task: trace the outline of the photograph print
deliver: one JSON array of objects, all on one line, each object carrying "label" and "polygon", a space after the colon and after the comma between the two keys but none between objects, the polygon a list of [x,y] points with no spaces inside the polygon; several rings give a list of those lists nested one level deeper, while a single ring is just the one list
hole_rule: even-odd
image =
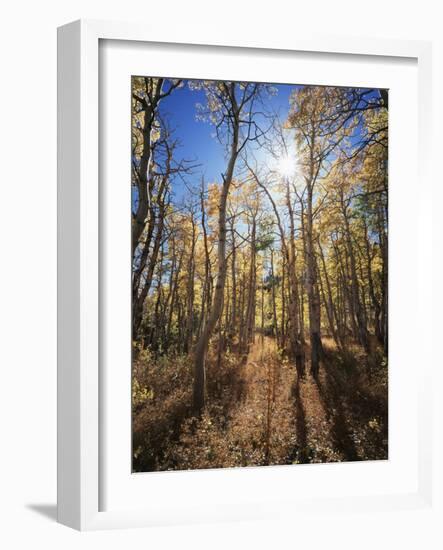
[{"label": "photograph print", "polygon": [[131,184],[132,254],[132,471],[144,472],[379,460],[388,459],[388,89],[202,80],[145,76],[131,77]]}]

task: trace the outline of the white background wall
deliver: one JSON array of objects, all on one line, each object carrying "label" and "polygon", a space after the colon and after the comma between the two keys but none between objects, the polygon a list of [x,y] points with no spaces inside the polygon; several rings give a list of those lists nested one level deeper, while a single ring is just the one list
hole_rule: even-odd
[{"label": "white background wall", "polygon": [[[240,35],[245,27],[252,25],[258,34],[296,34],[298,27],[324,33],[434,40],[435,146],[435,197],[429,199],[435,218],[435,250],[443,250],[443,217],[440,212],[443,183],[438,161],[441,156],[443,58],[442,17],[438,10],[439,2],[430,0],[394,2],[375,0],[364,2],[349,0],[284,1],[199,0],[152,2],[148,0],[83,0],[58,2],[25,0],[3,4],[0,32],[0,97],[0,239],[2,255],[0,274],[0,435],[2,443],[0,454],[0,545],[4,548],[97,548],[152,548],[156,549],[245,548],[249,549],[303,547],[329,549],[442,548],[443,534],[436,520],[443,515],[439,496],[434,512],[401,512],[385,515],[319,516],[283,524],[275,522],[249,523],[79,534],[55,523],[56,473],[56,42],[56,27],[79,17],[145,21],[165,25],[170,21],[188,26],[190,34],[198,25],[235,28]],[[436,461],[442,463],[441,426],[440,420],[434,427],[437,442]],[[441,322],[437,315],[428,330],[434,330],[437,346],[441,331]],[[435,283],[442,285],[440,251],[436,257]],[[436,414],[441,418],[440,392],[436,383]],[[435,302],[442,312],[441,291],[436,287]],[[442,478],[437,469],[438,495],[442,495]]]}]

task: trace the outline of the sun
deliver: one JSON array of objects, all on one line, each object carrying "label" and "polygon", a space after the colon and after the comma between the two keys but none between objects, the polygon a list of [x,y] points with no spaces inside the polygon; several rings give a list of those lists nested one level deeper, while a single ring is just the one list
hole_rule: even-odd
[{"label": "sun", "polygon": [[294,159],[286,155],[279,158],[277,165],[277,169],[280,175],[284,177],[289,177],[294,174],[295,170],[295,164]]}]

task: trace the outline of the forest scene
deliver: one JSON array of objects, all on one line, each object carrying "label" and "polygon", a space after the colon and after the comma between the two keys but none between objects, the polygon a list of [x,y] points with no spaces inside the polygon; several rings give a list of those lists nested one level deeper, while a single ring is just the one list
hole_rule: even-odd
[{"label": "forest scene", "polygon": [[377,460],[388,459],[388,91],[383,89],[197,80],[133,76],[131,83],[132,318],[132,468],[136,472]]}]

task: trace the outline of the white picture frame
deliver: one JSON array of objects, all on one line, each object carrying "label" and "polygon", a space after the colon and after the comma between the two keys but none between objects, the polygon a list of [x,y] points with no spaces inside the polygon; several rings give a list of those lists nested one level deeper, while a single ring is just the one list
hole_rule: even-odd
[{"label": "white picture frame", "polygon": [[[125,41],[135,43],[193,44],[204,50],[211,46],[230,48],[231,55],[249,49],[274,52],[275,56],[291,52],[331,53],[340,56],[370,56],[413,60],[417,64],[418,96],[418,184],[426,190],[430,184],[428,155],[431,120],[431,45],[426,42],[311,36],[298,33],[296,38],[276,40],[228,36],[224,33],[189,38],[184,30],[169,37],[164,29],[117,22],[78,21],[60,28],[58,36],[58,80],[59,90],[58,113],[58,279],[58,522],[80,530],[159,525],[291,515],[295,509],[318,510],[333,503],[335,508],[344,511],[358,507],[362,510],[430,507],[432,499],[431,404],[431,361],[424,360],[417,378],[417,475],[413,490],[373,494],[318,496],[292,500],[285,495],[250,499],[247,506],[235,504],[235,493],[231,501],[205,503],[201,506],[188,507],[184,505],[157,507],[153,504],[135,507],[124,502],[110,510],[102,510],[100,485],[103,481],[102,430],[100,339],[100,266],[101,259],[99,217],[101,198],[99,191],[99,163],[100,147],[99,104],[100,40]],[[432,250],[424,243],[431,230],[431,220],[425,216],[420,219],[420,232],[417,250],[421,260],[420,281],[426,277],[425,268]],[[430,289],[416,288],[420,296],[420,318],[426,316]],[[219,471],[191,479],[198,487],[208,483],[209,475],[224,482],[225,472]],[[189,481],[192,471],[171,474]],[[280,469],[276,475],[283,483],[288,471]],[[237,480],[246,473],[237,469]],[[323,477],[335,474],[324,470]]]}]

